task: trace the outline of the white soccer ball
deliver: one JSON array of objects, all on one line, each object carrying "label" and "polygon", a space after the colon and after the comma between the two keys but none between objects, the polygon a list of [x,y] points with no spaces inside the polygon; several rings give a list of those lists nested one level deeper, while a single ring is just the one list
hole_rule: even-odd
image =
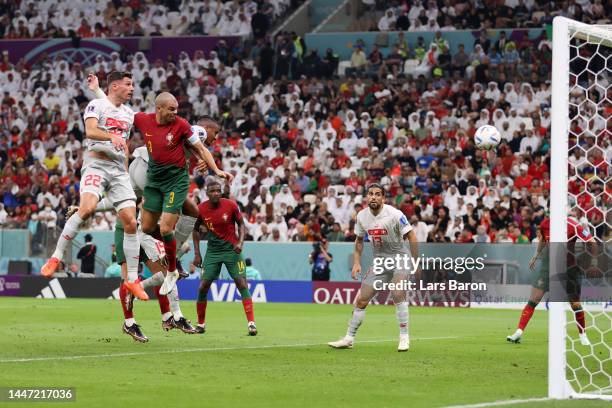
[{"label": "white soccer ball", "polygon": [[475,143],[477,148],[483,150],[489,150],[493,149],[498,146],[501,140],[501,136],[499,132],[495,126],[485,125],[478,128],[475,133],[474,138]]},{"label": "white soccer ball", "polygon": [[194,134],[199,138],[202,143],[205,143],[207,137],[207,133],[205,129],[202,127],[198,125],[193,125],[192,124],[191,129],[192,134]]}]

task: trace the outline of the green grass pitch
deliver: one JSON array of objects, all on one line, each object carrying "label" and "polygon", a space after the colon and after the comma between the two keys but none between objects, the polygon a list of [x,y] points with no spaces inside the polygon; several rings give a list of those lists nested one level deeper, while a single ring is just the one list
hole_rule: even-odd
[{"label": "green grass pitch", "polygon": [[[207,313],[207,334],[188,335],[175,331],[167,333],[161,330],[157,302],[135,304],[135,316],[151,340],[146,344],[136,343],[121,331],[122,322],[119,303],[107,300],[53,300],[5,298],[0,301],[0,386],[45,387],[76,387],[77,402],[57,405],[93,407],[125,406],[160,407],[198,406],[205,407],[435,407],[547,396],[546,312],[536,311],[521,345],[507,344],[504,337],[514,329],[520,311],[514,310],[490,310],[434,308],[410,308],[411,349],[406,353],[397,353],[397,327],[393,306],[370,306],[353,350],[332,350],[324,343],[340,338],[345,332],[351,305],[280,304],[255,304],[255,313],[260,335],[248,337],[241,303],[209,303]],[[544,401],[513,406],[547,406],[579,407],[611,406],[601,402],[570,401],[558,402]],[[186,317],[195,320],[195,302],[181,302]]]}]

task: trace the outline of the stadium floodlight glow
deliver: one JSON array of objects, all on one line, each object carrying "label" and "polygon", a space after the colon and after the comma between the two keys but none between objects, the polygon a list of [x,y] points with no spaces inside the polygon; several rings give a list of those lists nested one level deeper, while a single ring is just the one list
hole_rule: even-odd
[{"label": "stadium floodlight glow", "polygon": [[[571,208],[580,208],[580,202],[567,191],[570,178],[577,178],[587,192],[589,182],[581,179],[577,169],[569,164],[569,152],[574,146],[569,145],[572,121],[586,121],[587,125],[580,134],[573,134],[577,144],[587,138],[594,138],[595,142],[590,150],[597,149],[599,138],[606,137],[605,124],[607,120],[605,110],[610,108],[610,100],[606,98],[612,79],[612,26],[592,26],[562,17],[556,17],[553,22],[552,107],[551,130],[551,192],[550,199],[551,243],[567,242],[567,218]],[[580,347],[574,336],[573,330],[567,328],[575,323],[567,319],[567,302],[549,302],[548,396],[555,399],[574,398],[583,398],[612,400],[612,310],[602,303],[590,305],[586,310],[587,318],[586,331],[595,341],[594,346]],[[587,223],[592,233],[603,227],[604,234],[593,233],[598,242],[610,243],[610,219],[604,215],[602,223],[595,225],[585,217],[582,221]],[[550,271],[565,271],[565,257],[551,255]],[[590,195],[595,209],[607,213],[606,202]],[[611,178],[608,173],[594,171],[605,187]],[[549,295],[554,293],[553,285],[561,285],[551,278]],[[551,251],[563,251],[562,245],[551,245]],[[597,120],[604,123],[604,128],[597,132]],[[585,158],[589,164],[590,155],[588,151]]]}]

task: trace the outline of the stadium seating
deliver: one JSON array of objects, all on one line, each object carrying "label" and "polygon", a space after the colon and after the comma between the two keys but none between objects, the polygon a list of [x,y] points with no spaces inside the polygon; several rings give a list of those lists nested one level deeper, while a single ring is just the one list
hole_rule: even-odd
[{"label": "stadium seating", "polygon": [[3,22],[0,26],[0,37],[11,39],[77,37],[85,38],[98,37],[181,35],[233,35],[262,37],[278,19],[301,3],[287,0],[280,0],[258,3],[253,0],[241,3],[230,1],[184,1],[168,0],[160,2],[152,2],[137,0],[112,1],[108,0],[86,0],[77,2],[35,1],[8,1],[0,5],[0,13]]},{"label": "stadium seating", "polygon": [[[516,43],[510,40],[490,42],[485,32],[462,52],[450,54],[443,31],[430,43],[399,43],[385,58],[375,49],[354,48],[366,58],[363,65],[356,64],[360,55],[348,64],[340,62],[332,50],[321,56],[308,50],[301,56],[291,33],[279,33],[274,46],[266,40],[244,41],[241,47],[213,51],[208,55],[180,55],[176,61],[147,61],[144,54],[113,55],[114,62],[101,60],[93,67],[103,82],[110,69],[130,66],[135,79],[134,110],[152,111],[155,92],[166,88],[179,97],[179,113],[192,122],[202,115],[213,115],[224,127],[213,149],[220,165],[237,176],[230,193],[243,207],[250,237],[261,237],[261,223],[280,230],[282,240],[315,240],[328,235],[334,222],[340,223],[346,241],[351,240],[356,211],[364,204],[363,189],[369,182],[380,181],[388,191],[388,202],[403,210],[416,228],[420,238],[427,241],[529,242],[535,238],[535,227],[544,216],[549,191],[550,103],[550,42],[545,36]],[[42,60],[33,66],[9,63],[8,53],[0,67],[1,104],[0,139],[1,198],[0,226],[37,229],[36,224],[44,221],[51,228],[62,227],[67,207],[77,203],[82,152],[83,126],[80,113],[91,96],[84,81],[85,67],[63,61]],[[135,27],[158,27],[174,34],[198,33],[190,28],[198,8],[194,5],[181,6],[180,18],[173,6],[152,8],[144,2],[128,1],[116,10],[109,2],[84,1],[83,10],[54,11],[55,26],[71,27],[61,22],[74,14],[90,22],[112,20],[111,15],[137,16]],[[29,35],[37,33],[32,7],[24,1],[18,10],[12,2],[2,10],[2,19],[12,21],[4,36],[8,39],[26,23]],[[489,122],[499,128],[504,140],[496,152],[477,151],[471,139],[476,128]],[[601,2],[579,1],[563,13],[577,18],[580,5],[585,19],[599,19]],[[529,16],[540,24],[550,18],[550,9],[532,5]],[[574,127],[597,133],[606,129],[606,122],[573,123]],[[203,177],[194,178],[192,196],[204,200]],[[582,181],[576,180],[575,194],[583,200],[593,200]],[[132,35],[135,31],[118,32],[113,24],[101,27],[106,35]],[[289,3],[279,1],[264,4],[273,7],[272,15],[280,15]],[[114,227],[113,214],[106,214],[96,228]],[[41,16],[51,14],[50,2],[36,2]],[[128,144],[132,150],[143,143],[137,133]],[[599,148],[611,157],[610,138],[599,138],[608,144]],[[577,149],[575,160],[584,160],[585,153]],[[268,199],[261,194],[261,185],[268,188]],[[253,13],[254,2],[241,6]],[[436,11],[441,18],[449,13],[445,8]],[[588,166],[583,167],[585,175],[594,170]],[[329,185],[341,185],[329,194]],[[519,25],[516,13],[511,25]],[[221,7],[232,7],[230,3],[219,3]]]}]

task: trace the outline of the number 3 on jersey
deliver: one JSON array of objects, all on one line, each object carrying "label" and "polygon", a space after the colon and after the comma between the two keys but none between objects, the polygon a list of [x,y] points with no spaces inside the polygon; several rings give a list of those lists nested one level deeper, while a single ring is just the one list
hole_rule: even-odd
[{"label": "number 3 on jersey", "polygon": [[171,207],[174,203],[175,194],[174,192],[170,192],[169,195],[168,203],[167,203],[166,207]]}]

